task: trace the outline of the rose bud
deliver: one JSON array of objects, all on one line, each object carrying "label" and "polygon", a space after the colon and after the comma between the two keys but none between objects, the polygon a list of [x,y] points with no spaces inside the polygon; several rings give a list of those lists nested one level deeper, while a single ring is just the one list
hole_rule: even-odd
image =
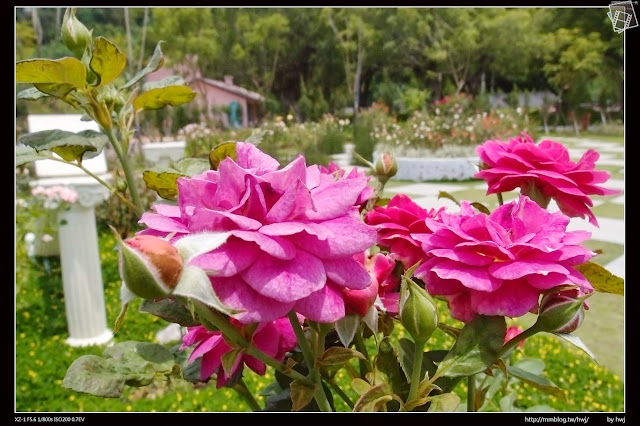
[{"label": "rose bud", "polygon": [[66,47],[78,58],[82,58],[86,48],[91,44],[91,32],[75,17],[76,8],[67,8],[64,16],[61,31],[61,37]]},{"label": "rose bud", "polygon": [[404,291],[401,297],[399,313],[401,323],[413,339],[415,343],[425,343],[437,328],[438,324],[437,310],[434,302],[430,295],[422,288],[410,279],[403,277],[403,281]]},{"label": "rose bud", "polygon": [[346,313],[355,313],[362,317],[366,315],[368,311],[374,303],[378,295],[379,285],[378,281],[372,276],[371,283],[367,288],[358,290],[344,288],[344,298]]},{"label": "rose bud", "polygon": [[164,298],[169,295],[179,282],[183,269],[183,261],[176,248],[167,241],[159,237],[148,235],[140,235],[125,240],[120,246],[120,260],[119,265],[121,276],[129,290],[137,296],[146,299]]},{"label": "rose bud", "polygon": [[559,292],[551,293],[544,296],[541,302],[538,319],[535,326],[541,331],[556,333],[570,333],[576,330],[581,324],[584,318],[585,299],[591,294],[578,297],[578,290],[567,290]]},{"label": "rose bud", "polygon": [[[518,326],[514,325],[508,327],[506,333],[504,340],[505,344],[523,332],[523,329]],[[518,343],[517,347],[520,348],[525,345],[524,344],[526,340],[526,338]]]},{"label": "rose bud", "polygon": [[377,160],[374,166],[374,171],[378,179],[381,183],[385,183],[392,177],[396,175],[398,168],[397,162],[394,156],[390,153],[384,152],[379,155]]}]

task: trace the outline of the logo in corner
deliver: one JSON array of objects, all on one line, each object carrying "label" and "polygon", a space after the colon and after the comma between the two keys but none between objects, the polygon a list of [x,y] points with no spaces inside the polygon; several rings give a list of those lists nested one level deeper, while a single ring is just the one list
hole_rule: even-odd
[{"label": "logo in corner", "polygon": [[625,1],[620,1],[612,2],[609,6],[609,12],[606,13],[612,23],[614,31],[619,34],[630,28],[634,28],[639,26],[636,16],[632,1],[629,0]]}]

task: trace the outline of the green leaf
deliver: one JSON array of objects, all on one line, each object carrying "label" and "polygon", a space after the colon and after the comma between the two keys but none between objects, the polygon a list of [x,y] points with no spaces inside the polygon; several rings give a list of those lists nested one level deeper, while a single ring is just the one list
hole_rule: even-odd
[{"label": "green leaf", "polygon": [[221,358],[221,364],[224,372],[226,376],[231,377],[232,375],[233,367],[237,364],[238,358],[242,356],[242,349],[238,348],[235,348],[230,351],[224,354]]},{"label": "green leaf", "polygon": [[374,335],[378,333],[378,310],[373,304],[362,319],[362,320],[373,333]]},{"label": "green leaf", "polygon": [[587,262],[580,265],[574,266],[591,284],[596,291],[620,295],[624,295],[624,279],[614,275],[601,265],[593,262]]},{"label": "green leaf", "polygon": [[225,305],[221,302],[213,290],[208,275],[201,269],[191,265],[186,265],[181,276],[180,280],[172,293],[173,295],[180,296],[190,299],[196,300],[216,310],[225,314],[230,315],[240,312]]},{"label": "green leaf", "polygon": [[[532,374],[539,375],[543,373],[545,366],[544,361],[538,358],[523,358],[513,365]],[[508,372],[508,366],[507,369]]]},{"label": "green leaf", "polygon": [[164,41],[160,40],[158,43],[151,58],[145,67],[141,70],[130,80],[123,85],[121,89],[126,89],[137,83],[139,81],[146,75],[159,69],[163,65],[164,61],[164,57],[161,49],[161,45]]},{"label": "green leaf", "polygon": [[126,65],[126,56],[118,49],[116,45],[103,37],[98,37],[93,41],[92,55],[90,63],[90,67],[98,77],[98,85],[103,86],[115,80],[123,71]]},{"label": "green leaf", "polygon": [[452,412],[456,410],[461,401],[460,397],[454,393],[443,393],[445,394],[436,395],[431,398],[431,403],[429,407],[428,412]]},{"label": "green leaf", "polygon": [[20,143],[33,148],[38,152],[43,151],[53,151],[65,160],[70,161],[94,157],[101,151],[108,141],[107,135],[91,130],[86,130],[76,133],[55,129],[57,130],[47,130],[25,134],[18,139]]},{"label": "green leaf", "polygon": [[447,192],[445,191],[440,191],[438,195],[438,199],[443,198],[449,199],[455,203],[456,203],[456,205],[460,206],[460,204],[457,200],[457,199]]},{"label": "green leaf", "polygon": [[150,299],[145,299],[140,303],[139,312],[152,314],[169,322],[176,323],[184,327],[195,326],[200,325],[200,322],[195,320],[185,305],[174,299],[170,298],[166,298],[158,300]]},{"label": "green leaf", "polygon": [[318,384],[309,385],[303,382],[295,380],[289,385],[291,390],[290,395],[292,403],[291,411],[298,411],[302,408],[309,404],[313,400],[315,392],[318,388]]},{"label": "green leaf", "polygon": [[551,333],[565,340],[574,345],[582,350],[588,355],[597,363],[599,363],[595,355],[578,336],[572,334],[558,333]]},{"label": "green leaf", "polygon": [[514,406],[515,401],[517,396],[516,392],[513,392],[513,391],[501,398],[499,402],[500,408],[502,412],[507,412],[520,411],[519,409]]},{"label": "green leaf", "polygon": [[491,316],[478,315],[463,328],[457,341],[447,355],[439,365],[436,374],[441,373],[446,377],[468,376],[482,371],[493,364],[499,357],[506,332],[505,318],[500,316]]},{"label": "green leaf", "polygon": [[70,91],[78,89],[85,88],[87,71],[84,64],[76,58],[70,57],[67,57],[56,60],[42,59],[32,59],[16,62],[16,83],[30,83],[35,85],[37,89],[44,93],[64,99]]},{"label": "green leaf", "polygon": [[186,176],[193,176],[204,172],[210,169],[210,165],[208,161],[204,159],[198,158],[184,158],[174,165],[174,168],[181,173]]},{"label": "green leaf", "polygon": [[174,370],[175,362],[171,353],[163,346],[158,344],[129,341],[117,343],[104,350],[102,357],[94,355],[84,355],[74,361],[67,371],[62,383],[62,387],[96,396],[107,397],[118,397],[122,394],[125,385],[138,387],[148,385],[157,374],[170,375]]},{"label": "green leaf", "polygon": [[375,383],[382,382],[390,383],[393,393],[399,395],[404,401],[409,394],[409,385],[407,380],[403,373],[400,365],[398,361],[398,357],[389,337],[385,337],[380,342],[378,346],[378,353],[375,362]]},{"label": "green leaf", "polygon": [[[409,383],[410,383],[413,372],[413,365],[415,353],[415,344],[412,340],[405,338],[401,338],[399,341],[399,363]],[[437,368],[436,364],[431,359],[427,353],[423,353],[423,361],[421,367],[421,372],[420,377],[423,379],[428,371],[430,376],[434,375]]]},{"label": "green leaf", "polygon": [[235,162],[237,159],[236,146],[236,142],[223,142],[212,149],[209,154],[209,162],[213,170],[217,170],[219,165],[221,161],[228,157],[232,158]]},{"label": "green leaf", "polygon": [[360,378],[354,378],[351,383],[351,385],[354,391],[360,395],[362,395],[368,391],[372,386],[367,382],[364,380]]},{"label": "green leaf", "polygon": [[19,100],[27,100],[32,101],[45,97],[49,97],[49,95],[41,91],[34,87],[27,89],[25,89],[18,93],[16,99]]},{"label": "green leaf", "polygon": [[183,174],[174,169],[168,168],[159,168],[161,167],[143,171],[143,179],[147,187],[148,188],[155,191],[161,198],[169,200],[175,200],[178,194],[177,187],[177,179],[186,175]]},{"label": "green leaf", "polygon": [[566,395],[564,390],[558,387],[551,381],[541,376],[529,372],[515,366],[512,366],[507,368],[510,375],[546,393],[566,401]]},{"label": "green leaf", "polygon": [[267,133],[267,130],[262,130],[258,132],[255,132],[257,133],[251,135],[247,138],[245,140],[246,143],[251,143],[255,145],[258,145],[262,140]]},{"label": "green leaf", "polygon": [[477,209],[479,211],[488,215],[491,213],[489,209],[484,205],[482,203],[476,202],[471,202],[470,205]]},{"label": "green leaf", "polygon": [[335,328],[338,335],[340,341],[344,347],[349,347],[351,343],[360,324],[360,319],[358,315],[354,314],[347,314],[346,316],[339,320],[335,324]]},{"label": "green leaf", "polygon": [[41,154],[38,154],[36,150],[31,147],[26,146],[22,145],[18,145],[15,149],[15,166],[17,167],[35,161],[50,158],[46,156]]},{"label": "green leaf", "polygon": [[133,106],[135,111],[142,109],[149,110],[159,109],[168,105],[175,106],[189,102],[195,98],[196,93],[187,86],[183,85],[174,85],[161,88],[152,89],[139,95],[139,96],[134,99]]},{"label": "green leaf", "polygon": [[358,412],[372,412],[379,411],[385,404],[393,399],[393,395],[389,384],[385,383],[380,383],[380,384],[373,386],[360,396],[354,407],[353,411]]},{"label": "green leaf", "polygon": [[326,350],[323,354],[319,360],[320,364],[326,367],[332,367],[341,366],[346,363],[353,358],[357,358],[361,359],[366,360],[365,356],[359,352],[357,350],[338,346],[333,346]]},{"label": "green leaf", "polygon": [[185,80],[180,76],[173,75],[175,76],[170,76],[158,81],[153,81],[142,84],[142,93],[153,89],[162,88],[169,86],[176,85],[186,85]]}]

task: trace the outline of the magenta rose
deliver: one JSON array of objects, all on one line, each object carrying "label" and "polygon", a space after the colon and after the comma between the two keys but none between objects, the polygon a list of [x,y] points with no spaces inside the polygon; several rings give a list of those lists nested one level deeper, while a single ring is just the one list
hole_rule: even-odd
[{"label": "magenta rose", "polygon": [[139,222],[149,227],[140,233],[165,236],[173,232],[172,243],[191,233],[225,231],[231,234],[226,243],[214,250],[195,257],[188,264],[200,267],[209,274],[214,291],[223,303],[241,311],[233,316],[243,323],[272,321],[282,317],[293,309],[311,320],[326,323],[335,321],[346,315],[342,288],[363,289],[371,284],[369,273],[352,257],[375,244],[376,230],[361,221],[357,204],[368,187],[366,176],[358,176],[336,180],[330,175],[322,173],[317,166],[306,166],[304,157],[300,156],[280,170],[278,162],[251,144],[236,143],[237,161],[227,158],[221,161],[217,171],[211,170],[192,177],[178,179],[178,206],[159,203],[153,206],[155,213],[145,212]]},{"label": "magenta rose", "polygon": [[441,213],[440,220],[426,218],[426,225],[431,233],[413,234],[413,238],[422,242],[422,247],[429,259],[415,271],[415,276],[423,280],[429,293],[447,299],[453,317],[465,322],[471,321],[476,314],[518,317],[530,312],[537,312],[540,295],[547,290],[563,284],[577,285],[581,294],[591,293],[593,289],[589,282],[572,266],[584,263],[597,254],[579,244],[590,237],[590,233],[585,231],[565,231],[570,219],[560,212],[550,213],[522,194],[518,200],[499,207],[489,215],[475,211],[468,202],[462,201],[460,214]]},{"label": "magenta rose", "polygon": [[536,144],[528,135],[523,133],[523,137],[512,138],[508,142],[488,140],[476,150],[482,162],[487,167],[474,175],[488,182],[487,194],[506,192],[520,187],[522,195],[526,195],[546,208],[549,200],[553,198],[562,212],[571,217],[587,217],[593,225],[598,226],[596,218],[590,209],[594,205],[589,195],[609,195],[618,194],[622,191],[603,188],[597,185],[607,181],[610,177],[609,172],[595,170],[595,163],[599,157],[599,153],[592,149],[587,150],[577,163],[571,161],[566,146],[548,139]]},{"label": "magenta rose", "polygon": [[[180,349],[185,349],[197,344],[187,361],[191,363],[202,356],[200,375],[203,381],[217,373],[217,388],[224,386],[235,373],[245,364],[259,375],[264,375],[266,371],[266,365],[261,361],[247,354],[243,354],[237,358],[228,375],[222,367],[222,356],[234,349],[227,344],[219,331],[211,331],[202,326],[188,327],[188,332],[183,338],[183,342]],[[294,348],[297,344],[296,336],[288,319],[283,318],[267,323],[261,323],[253,334],[252,343],[255,347],[276,360],[282,362],[286,353]]]},{"label": "magenta rose", "polygon": [[401,262],[406,269],[407,269],[426,257],[420,243],[413,238],[411,234],[430,232],[425,223],[425,218],[436,218],[445,208],[425,210],[414,202],[407,196],[403,194],[397,194],[392,198],[387,206],[377,207],[365,216],[365,222],[375,227],[378,233],[378,245],[382,248],[388,250],[392,258]]},{"label": "magenta rose", "polygon": [[386,311],[392,314],[398,314],[398,306],[399,294],[397,290],[399,286],[399,278],[392,273],[395,267],[395,261],[385,254],[377,253],[371,256],[364,252],[353,257],[359,262],[364,265],[371,277],[371,285],[363,290],[344,289],[347,313],[355,313],[361,316],[365,316],[367,312],[374,304],[379,295]]},{"label": "magenta rose", "polygon": [[[331,179],[337,180],[346,179],[366,179],[367,182],[371,180],[372,176],[367,176],[366,171],[359,172],[355,166],[348,174],[343,168],[332,162],[330,162],[326,167],[321,165],[317,166],[323,175],[331,176]],[[358,199],[356,200],[355,205],[362,206],[374,195],[374,188],[370,186],[366,186],[362,191]]]}]

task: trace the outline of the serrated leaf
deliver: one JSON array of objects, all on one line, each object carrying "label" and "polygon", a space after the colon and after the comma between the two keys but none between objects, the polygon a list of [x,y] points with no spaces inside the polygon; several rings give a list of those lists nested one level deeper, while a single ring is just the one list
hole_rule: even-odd
[{"label": "serrated leaf", "polygon": [[460,206],[460,204],[455,197],[454,197],[449,193],[445,191],[440,191],[438,195],[438,199],[444,198],[448,199],[452,201],[457,205]]},{"label": "serrated leaf", "polygon": [[566,395],[564,390],[558,387],[548,379],[519,368],[515,366],[507,367],[510,375],[544,392],[566,401]]},{"label": "serrated leaf", "polygon": [[216,249],[226,242],[231,234],[228,232],[203,232],[201,233],[191,234],[183,237],[174,244],[174,246],[180,255],[185,264],[189,263],[193,258]]},{"label": "serrated leaf", "polygon": [[187,176],[193,176],[204,172],[210,169],[210,165],[208,161],[204,159],[198,158],[184,158],[174,165],[175,170]]},{"label": "serrated leaf", "polygon": [[17,167],[31,162],[49,158],[43,154],[39,154],[33,148],[22,145],[18,145],[15,149],[15,166]]},{"label": "serrated leaf", "polygon": [[164,61],[164,57],[161,49],[161,45],[164,41],[160,40],[157,44],[153,54],[149,61],[143,69],[138,72],[135,76],[123,85],[121,89],[126,89],[132,86],[142,79],[146,75],[159,69],[163,65]]},{"label": "serrated leaf", "polygon": [[484,205],[482,203],[476,202],[471,202],[470,205],[475,208],[479,211],[488,215],[491,213],[489,209]]},{"label": "serrated leaf", "polygon": [[620,295],[624,295],[624,279],[614,275],[601,265],[593,262],[587,262],[580,265],[574,266],[590,283],[596,291]]},{"label": "serrated leaf", "polygon": [[49,97],[49,95],[41,91],[34,87],[26,89],[18,93],[16,99],[19,100],[27,100],[32,101],[37,100],[44,97]]},{"label": "serrated leaf", "polygon": [[398,395],[405,401],[409,391],[409,386],[408,381],[404,375],[398,360],[398,356],[393,346],[389,337],[385,337],[380,342],[378,346],[378,353],[374,363],[376,383],[383,381],[390,384],[394,394]]},{"label": "serrated leaf", "polygon": [[351,385],[354,391],[360,395],[362,395],[365,393],[372,387],[371,384],[360,378],[354,378],[351,383]]},{"label": "serrated leaf", "polygon": [[589,356],[597,363],[599,363],[595,355],[578,336],[572,334],[558,333],[551,333],[565,340],[579,348],[585,352]]},{"label": "serrated leaf", "polygon": [[147,187],[148,188],[155,191],[161,198],[169,200],[175,200],[178,194],[177,187],[177,179],[186,175],[183,174],[174,169],[166,168],[155,168],[143,171],[143,179]]},{"label": "serrated leaf", "polygon": [[162,345],[141,342],[128,341],[115,344],[104,351],[102,357],[94,355],[84,355],[74,361],[67,371],[62,383],[62,387],[97,396],[108,397],[118,397],[122,394],[125,385],[138,387],[148,385],[153,379],[156,374],[171,374],[174,370],[175,363],[172,354]]},{"label": "serrated leaf", "polygon": [[230,316],[241,311],[230,308],[222,303],[215,293],[211,285],[209,278],[203,270],[197,267],[190,265],[186,265],[179,281],[172,294],[176,296],[180,296],[200,302],[211,308]]},{"label": "serrated leaf", "polygon": [[27,146],[34,148],[37,152],[44,151],[52,151],[67,161],[80,160],[84,158],[90,158],[94,157],[101,151],[108,141],[107,136],[102,133],[91,130],[86,130],[76,133],[55,129],[29,133],[19,137],[18,141]]},{"label": "serrated leaf", "polygon": [[184,327],[195,326],[199,325],[201,323],[194,319],[192,314],[186,306],[173,298],[165,298],[160,300],[148,299],[144,299],[139,306],[139,312],[152,314],[165,320],[172,323],[176,323]]},{"label": "serrated leaf", "polygon": [[360,396],[353,409],[354,412],[372,412],[379,411],[389,400],[390,402],[393,398],[391,389],[388,383],[380,383],[380,384],[373,386]]},{"label": "serrated leaf", "polygon": [[148,110],[160,109],[168,105],[175,106],[189,102],[195,98],[196,92],[184,85],[173,85],[167,87],[152,89],[139,95],[133,102],[133,106],[136,111],[141,109]]},{"label": "serrated leaf", "polygon": [[185,80],[181,76],[173,75],[175,76],[170,76],[163,79],[162,80],[147,82],[142,85],[142,91],[145,92],[154,89],[161,88],[174,85],[186,85]]},{"label": "serrated leaf", "polygon": [[340,341],[344,347],[349,347],[351,343],[360,324],[360,318],[355,314],[347,314],[346,316],[339,320],[335,322],[335,328],[338,335]]},{"label": "serrated leaf", "polygon": [[210,165],[213,170],[217,170],[219,165],[221,161],[228,157],[232,158],[235,162],[237,159],[236,146],[236,142],[224,142],[219,144],[212,149],[209,154],[209,161]]},{"label": "serrated leaf", "polygon": [[440,373],[446,377],[468,376],[482,371],[493,364],[499,357],[506,332],[506,325],[504,317],[478,315],[463,328],[454,346],[439,365],[436,374]]},{"label": "serrated leaf", "polygon": [[303,382],[296,380],[290,383],[290,395],[292,403],[291,411],[298,411],[302,408],[309,404],[313,400],[315,392],[318,388],[318,384],[309,385]]},{"label": "serrated leaf", "polygon": [[119,50],[115,44],[103,37],[96,37],[93,43],[90,67],[98,78],[97,86],[103,86],[115,80],[123,71],[126,65],[126,56]]},{"label": "serrated leaf", "polygon": [[32,59],[16,62],[16,83],[30,83],[35,85],[37,89],[45,93],[63,99],[72,90],[86,87],[86,69],[84,63],[73,57],[66,57],[57,60],[41,59]]},{"label": "serrated leaf", "polygon": [[456,410],[461,401],[460,397],[454,393],[444,393],[446,394],[436,395],[431,398],[431,403],[429,407],[428,412],[452,412]]},{"label": "serrated leaf", "polygon": [[331,367],[340,366],[346,363],[353,358],[357,358],[361,359],[366,360],[365,356],[356,350],[348,348],[337,346],[333,346],[326,350],[323,354],[319,360],[320,364],[326,367]]}]

